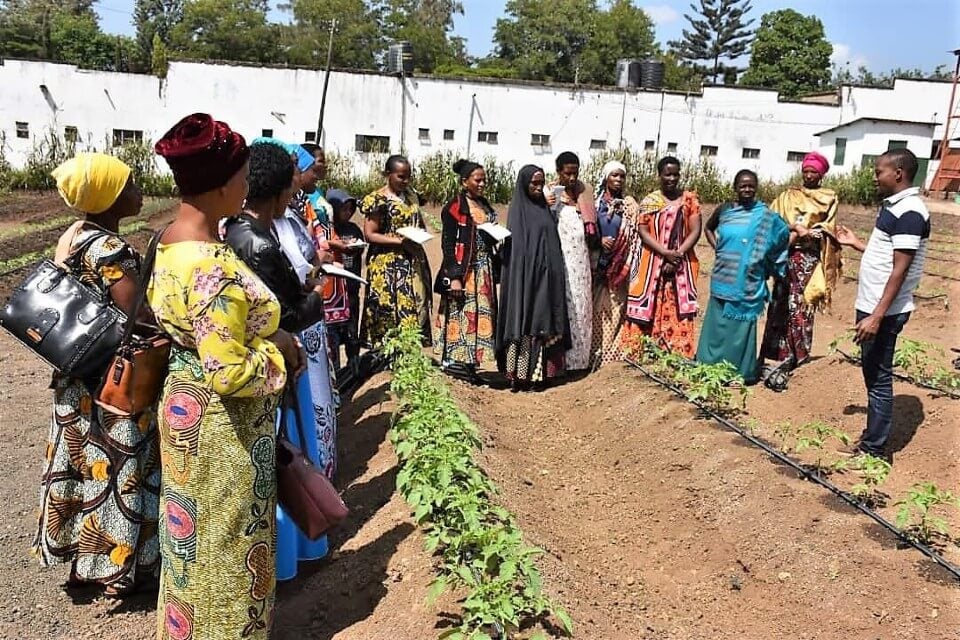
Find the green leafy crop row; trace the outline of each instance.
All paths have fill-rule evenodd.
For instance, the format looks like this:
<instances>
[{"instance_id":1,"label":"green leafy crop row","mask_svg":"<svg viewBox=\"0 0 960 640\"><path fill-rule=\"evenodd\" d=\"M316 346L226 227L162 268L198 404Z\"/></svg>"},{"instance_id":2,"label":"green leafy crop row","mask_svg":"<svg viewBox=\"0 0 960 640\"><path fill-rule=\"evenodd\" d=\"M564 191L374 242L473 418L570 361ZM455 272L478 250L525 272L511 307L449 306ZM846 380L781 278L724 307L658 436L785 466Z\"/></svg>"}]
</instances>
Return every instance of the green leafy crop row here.
<instances>
[{"instance_id":1,"label":"green leafy crop row","mask_svg":"<svg viewBox=\"0 0 960 640\"><path fill-rule=\"evenodd\" d=\"M697 363L662 348L649 338L643 337L634 345L628 345L627 351L630 358L639 364L647 364L655 374L668 379L684 391L688 400L700 402L717 412L735 412L743 409L749 393L743 379L732 364L725 362L713 364Z\"/></svg>"},{"instance_id":2,"label":"green leafy crop row","mask_svg":"<svg viewBox=\"0 0 960 640\"><path fill-rule=\"evenodd\" d=\"M422 352L418 327L406 323L388 337L384 353L391 358L393 374L391 389L397 403L390 438L400 463L396 487L413 510L414 520L425 530L427 550L439 558L439 574L428 593L431 602L449 589L466 594L462 602L462 623L439 636L451 640L483 640L491 637L488 630L498 625L507 633L552 614L568 634L573 633L570 617L543 594L541 576L533 560L542 552L523 543L522 534L511 514L491 500L497 489L473 458L481 445L477 428L457 406L430 360Z\"/></svg>"}]
</instances>

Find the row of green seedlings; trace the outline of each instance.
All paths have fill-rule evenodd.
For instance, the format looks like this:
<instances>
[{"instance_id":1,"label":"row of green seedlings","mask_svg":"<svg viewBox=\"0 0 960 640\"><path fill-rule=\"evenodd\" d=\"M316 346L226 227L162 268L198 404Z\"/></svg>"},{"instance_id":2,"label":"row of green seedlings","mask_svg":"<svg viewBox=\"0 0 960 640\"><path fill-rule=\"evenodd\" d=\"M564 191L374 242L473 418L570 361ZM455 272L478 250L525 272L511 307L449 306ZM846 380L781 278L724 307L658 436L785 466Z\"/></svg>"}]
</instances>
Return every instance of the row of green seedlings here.
<instances>
[{"instance_id":1,"label":"row of green seedlings","mask_svg":"<svg viewBox=\"0 0 960 640\"><path fill-rule=\"evenodd\" d=\"M700 403L719 414L728 415L736 414L744 409L750 392L743 379L733 365L725 361L713 364L698 363L659 346L650 337L642 336L635 345L628 345L626 350L628 358L639 364L643 364L654 374L671 382L676 386L683 390L688 400Z\"/></svg>"},{"instance_id":2,"label":"row of green seedlings","mask_svg":"<svg viewBox=\"0 0 960 640\"><path fill-rule=\"evenodd\" d=\"M952 395L960 394L960 372L945 363L946 355L942 346L928 342L900 337L894 354L893 363L908 378L914 383L934 388ZM855 331L849 330L835 338L829 345L830 352L837 352L844 346L843 352L855 358L860 358L860 347L852 343Z\"/></svg>"},{"instance_id":3,"label":"row of green seedlings","mask_svg":"<svg viewBox=\"0 0 960 640\"><path fill-rule=\"evenodd\" d=\"M860 481L849 489L849 493L865 505L871 507L885 507L891 497L880 489L893 469L885 459L866 453L860 454L852 458L837 458L833 460L825 460L822 453L832 439L843 445L850 445L850 438L844 431L821 421L814 421L795 428L786 420L775 427L774 433L782 442L781 451L788 454L814 450L818 452L815 461L807 466L809 470L823 475L852 471L859 476ZM895 522L905 535L925 544L935 543L939 540L951 540L950 530L945 518L940 515L943 509L949 507L960 507L960 500L952 491L941 489L933 482L920 482L911 486L903 496L893 504L897 507Z\"/></svg>"},{"instance_id":4,"label":"row of green seedlings","mask_svg":"<svg viewBox=\"0 0 960 640\"><path fill-rule=\"evenodd\" d=\"M491 638L491 629L503 628L504 636L553 616L567 635L572 634L572 622L567 613L543 594L541 576L534 562L542 550L527 546L512 514L491 500L498 490L473 458L482 445L476 427L459 408L430 360L422 353L420 332L416 324L406 322L389 336L383 349L392 362L391 392L397 402L390 437L400 464L396 487L413 510L414 521L426 532L426 550L438 558L437 575L427 595L430 605L447 590L467 594L462 600L461 624L441 633L440 638L451 640L482 640ZM535 637L546 638L542 632Z\"/></svg>"},{"instance_id":5,"label":"row of green seedlings","mask_svg":"<svg viewBox=\"0 0 960 640\"><path fill-rule=\"evenodd\" d=\"M700 402L719 414L736 414L744 409L749 392L735 368L728 363L709 365L695 363L659 347L645 336L637 346L628 350L628 356L659 376L670 381L683 390L689 400ZM861 480L850 488L849 493L868 507L884 507L890 497L880 489L891 471L891 465L882 458L867 454L827 461L822 454L830 440L835 440L844 445L850 445L849 436L842 430L820 421L814 421L795 428L787 421L776 426L774 433L781 441L780 450L787 455L815 450L819 452L814 462L805 466L812 472L825 476L835 472L853 471ZM896 523L906 535L926 544L942 539L950 539L949 529L945 519L938 514L946 506L960 506L960 502L952 492L938 488L934 483L923 482L913 485L897 503ZM747 425L752 432L759 427L755 420Z\"/></svg>"}]
</instances>

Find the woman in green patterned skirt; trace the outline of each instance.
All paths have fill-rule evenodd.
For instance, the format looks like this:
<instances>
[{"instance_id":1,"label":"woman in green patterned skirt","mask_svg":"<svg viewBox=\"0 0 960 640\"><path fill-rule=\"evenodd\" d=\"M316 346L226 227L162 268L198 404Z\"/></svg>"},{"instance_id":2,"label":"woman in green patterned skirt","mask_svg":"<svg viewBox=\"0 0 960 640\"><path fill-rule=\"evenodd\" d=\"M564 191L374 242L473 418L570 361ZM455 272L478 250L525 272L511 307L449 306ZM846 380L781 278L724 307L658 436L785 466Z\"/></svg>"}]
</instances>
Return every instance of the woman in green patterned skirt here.
<instances>
[{"instance_id":1,"label":"woman in green patterned skirt","mask_svg":"<svg viewBox=\"0 0 960 640\"><path fill-rule=\"evenodd\" d=\"M276 494L275 419L279 396L288 378L302 371L307 358L293 336L279 328L281 309L274 295L218 236L217 220L239 210L247 194L248 149L242 137L204 113L184 118L157 143L156 151L168 161L183 199L176 218L160 240L148 300L160 325L173 338L169 373L160 399L159 422L163 479L160 507L160 548L163 561L158 609L158 638L162 640L219 640L269 637L275 586Z\"/></svg>"}]
</instances>

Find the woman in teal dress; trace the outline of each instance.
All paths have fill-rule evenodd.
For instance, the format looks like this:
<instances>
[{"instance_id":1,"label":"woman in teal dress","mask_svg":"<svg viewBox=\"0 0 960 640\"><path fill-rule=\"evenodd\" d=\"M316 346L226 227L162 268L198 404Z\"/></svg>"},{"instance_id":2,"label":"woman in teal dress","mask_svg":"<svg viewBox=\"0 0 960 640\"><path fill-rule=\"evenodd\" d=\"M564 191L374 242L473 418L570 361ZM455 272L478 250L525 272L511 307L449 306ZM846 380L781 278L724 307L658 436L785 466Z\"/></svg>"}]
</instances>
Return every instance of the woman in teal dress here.
<instances>
[{"instance_id":1,"label":"woman in teal dress","mask_svg":"<svg viewBox=\"0 0 960 640\"><path fill-rule=\"evenodd\" d=\"M716 257L711 277L710 299L702 326L696 358L703 363L729 362L735 366L748 385L759 381L760 371L757 350L757 322L769 298L767 280L771 277L782 278L786 276L789 228L780 216L755 199L758 183L755 172L745 169L738 172L734 182L737 204L720 206L707 223L707 235L716 248Z\"/></svg>"}]
</instances>

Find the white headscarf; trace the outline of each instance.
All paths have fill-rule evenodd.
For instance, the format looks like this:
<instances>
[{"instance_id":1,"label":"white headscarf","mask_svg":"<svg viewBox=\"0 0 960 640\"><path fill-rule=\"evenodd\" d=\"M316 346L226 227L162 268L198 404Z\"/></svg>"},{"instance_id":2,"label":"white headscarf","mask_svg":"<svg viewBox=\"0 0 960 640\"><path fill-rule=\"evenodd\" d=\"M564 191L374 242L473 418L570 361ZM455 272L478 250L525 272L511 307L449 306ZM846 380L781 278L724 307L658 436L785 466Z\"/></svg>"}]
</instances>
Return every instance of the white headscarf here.
<instances>
[{"instance_id":1,"label":"white headscarf","mask_svg":"<svg viewBox=\"0 0 960 640\"><path fill-rule=\"evenodd\" d=\"M616 160L611 160L603 165L601 173L601 178L596 191L596 205L599 209L600 200L604 193L607 178L613 173L621 170L626 175L627 172L624 164Z\"/></svg>"}]
</instances>

